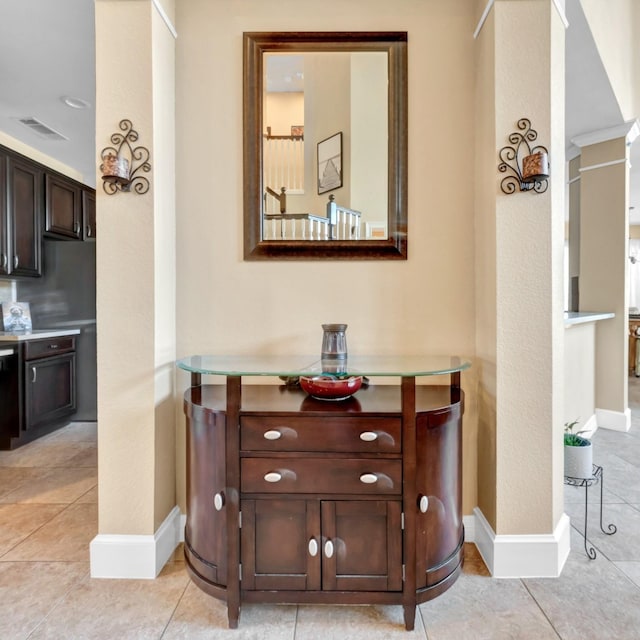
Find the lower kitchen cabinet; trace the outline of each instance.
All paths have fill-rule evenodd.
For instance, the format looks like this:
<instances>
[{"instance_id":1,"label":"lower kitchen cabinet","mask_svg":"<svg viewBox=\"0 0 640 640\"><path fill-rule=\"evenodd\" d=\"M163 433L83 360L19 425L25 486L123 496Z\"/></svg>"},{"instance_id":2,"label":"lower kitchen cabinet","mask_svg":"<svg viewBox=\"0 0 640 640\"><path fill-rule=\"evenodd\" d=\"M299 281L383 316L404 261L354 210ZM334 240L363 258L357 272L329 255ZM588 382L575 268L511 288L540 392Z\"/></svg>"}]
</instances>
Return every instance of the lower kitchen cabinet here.
<instances>
[{"instance_id":1,"label":"lower kitchen cabinet","mask_svg":"<svg viewBox=\"0 0 640 640\"><path fill-rule=\"evenodd\" d=\"M463 396L459 386L416 386L413 378L403 379L401 386L368 387L347 401L328 403L308 397L303 391L272 385L241 385L239 376L228 376L226 385L195 385L186 391L184 406L187 419L187 514L185 548L186 567L193 581L206 592L227 602L229 627L237 627L242 602L350 604L394 604L403 606L406 629L413 629L416 605L439 595L454 583L462 568L464 538L461 495L461 447Z\"/></svg>"},{"instance_id":2,"label":"lower kitchen cabinet","mask_svg":"<svg viewBox=\"0 0 640 640\"><path fill-rule=\"evenodd\" d=\"M43 358L29 361L25 370L25 408L26 414L25 429L30 430L56 421L73 413L76 408L75 379L75 353L69 353L64 355Z\"/></svg>"},{"instance_id":3,"label":"lower kitchen cabinet","mask_svg":"<svg viewBox=\"0 0 640 640\"><path fill-rule=\"evenodd\" d=\"M76 366L75 336L65 336L16 342L0 342L0 348L6 348L9 344L15 351L15 359L9 372L5 372L2 383L16 390L11 402L9 411L0 413L0 449L12 449L42 436L67 423L69 418L76 410Z\"/></svg>"}]
</instances>

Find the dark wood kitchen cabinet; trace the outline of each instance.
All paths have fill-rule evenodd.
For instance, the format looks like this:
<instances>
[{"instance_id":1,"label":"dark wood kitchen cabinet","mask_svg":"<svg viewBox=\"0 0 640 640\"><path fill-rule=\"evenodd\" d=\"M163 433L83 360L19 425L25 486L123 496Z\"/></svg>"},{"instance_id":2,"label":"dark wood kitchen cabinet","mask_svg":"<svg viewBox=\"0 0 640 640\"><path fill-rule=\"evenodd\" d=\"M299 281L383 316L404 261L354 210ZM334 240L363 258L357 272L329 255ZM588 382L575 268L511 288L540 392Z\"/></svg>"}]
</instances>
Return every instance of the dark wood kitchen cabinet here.
<instances>
[{"instance_id":1,"label":"dark wood kitchen cabinet","mask_svg":"<svg viewBox=\"0 0 640 640\"><path fill-rule=\"evenodd\" d=\"M62 239L82 239L83 230L82 219L82 185L64 176L46 171L45 178L45 223L44 236Z\"/></svg>"},{"instance_id":2,"label":"dark wood kitchen cabinet","mask_svg":"<svg viewBox=\"0 0 640 640\"><path fill-rule=\"evenodd\" d=\"M8 411L0 413L0 449L13 449L44 435L66 424L69 418L76 410L76 352L75 337L71 335L51 338L18 341L0 341L0 349L11 348L15 353L15 359L11 374L3 382L17 391L12 397Z\"/></svg>"},{"instance_id":3,"label":"dark wood kitchen cabinet","mask_svg":"<svg viewBox=\"0 0 640 640\"><path fill-rule=\"evenodd\" d=\"M91 189L85 187L82 192L83 229L84 233L84 240L95 241L97 232L96 225L96 201L95 190Z\"/></svg>"},{"instance_id":4,"label":"dark wood kitchen cabinet","mask_svg":"<svg viewBox=\"0 0 640 640\"><path fill-rule=\"evenodd\" d=\"M96 210L95 191L65 176L49 171L45 171L45 220L44 237L63 240L95 240L96 232Z\"/></svg>"},{"instance_id":5,"label":"dark wood kitchen cabinet","mask_svg":"<svg viewBox=\"0 0 640 640\"><path fill-rule=\"evenodd\" d=\"M42 203L42 188L43 174L40 166L21 156L0 150L0 170L2 174L0 181L0 194L2 198L3 206L0 210L0 276L42 276L42 227L41 223Z\"/></svg>"},{"instance_id":6,"label":"dark wood kitchen cabinet","mask_svg":"<svg viewBox=\"0 0 640 640\"><path fill-rule=\"evenodd\" d=\"M201 385L201 373L223 372L224 366L207 367L205 357L196 356L177 364L192 373L192 387L185 392L184 408L187 419L187 519L185 531L185 555L189 576L202 590L227 602L229 627L236 628L242 602L353 604L402 604L406 629L413 629L416 605L439 595L453 585L462 568L464 533L462 524L461 449L463 398L458 375L464 364L451 371L451 386L416 386L414 376L402 376L401 385L369 386L347 400L331 403L309 397L303 391L284 386L241 384L241 376L228 374L226 385Z\"/></svg>"}]
</instances>

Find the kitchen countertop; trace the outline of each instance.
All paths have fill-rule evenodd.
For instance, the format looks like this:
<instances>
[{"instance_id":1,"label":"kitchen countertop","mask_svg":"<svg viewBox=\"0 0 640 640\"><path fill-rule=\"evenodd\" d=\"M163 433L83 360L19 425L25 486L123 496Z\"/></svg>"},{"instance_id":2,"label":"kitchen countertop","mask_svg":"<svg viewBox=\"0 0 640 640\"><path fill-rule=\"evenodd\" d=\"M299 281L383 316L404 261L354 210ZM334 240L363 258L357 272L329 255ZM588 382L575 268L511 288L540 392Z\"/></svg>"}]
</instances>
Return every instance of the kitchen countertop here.
<instances>
[{"instance_id":1,"label":"kitchen countertop","mask_svg":"<svg viewBox=\"0 0 640 640\"><path fill-rule=\"evenodd\" d=\"M0 342L6 341L11 342L16 342L65 336L80 334L80 329L74 328L76 329L42 329L20 332L10 332L0 331Z\"/></svg>"},{"instance_id":2,"label":"kitchen countertop","mask_svg":"<svg viewBox=\"0 0 640 640\"><path fill-rule=\"evenodd\" d=\"M616 314L609 312L564 312L564 318L565 326L568 327L578 324L582 324L607 319L614 318Z\"/></svg>"}]
</instances>

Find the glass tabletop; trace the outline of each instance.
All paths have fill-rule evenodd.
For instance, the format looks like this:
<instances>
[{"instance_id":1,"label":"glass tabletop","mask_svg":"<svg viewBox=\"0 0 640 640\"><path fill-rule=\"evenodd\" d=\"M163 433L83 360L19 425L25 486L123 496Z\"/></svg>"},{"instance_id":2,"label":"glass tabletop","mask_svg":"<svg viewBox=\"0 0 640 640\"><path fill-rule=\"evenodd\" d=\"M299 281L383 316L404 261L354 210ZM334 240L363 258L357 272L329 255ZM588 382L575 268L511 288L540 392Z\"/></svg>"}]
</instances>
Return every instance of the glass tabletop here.
<instances>
[{"instance_id":1,"label":"glass tabletop","mask_svg":"<svg viewBox=\"0 0 640 640\"><path fill-rule=\"evenodd\" d=\"M429 376L454 373L468 369L472 364L468 359L455 356L426 356L418 355L384 356L349 356L346 360L334 359L322 359L316 356L258 356L194 355L176 361L177 366L187 372L210 375L253 376L311 376L323 374L345 376L351 375L380 376Z\"/></svg>"}]
</instances>

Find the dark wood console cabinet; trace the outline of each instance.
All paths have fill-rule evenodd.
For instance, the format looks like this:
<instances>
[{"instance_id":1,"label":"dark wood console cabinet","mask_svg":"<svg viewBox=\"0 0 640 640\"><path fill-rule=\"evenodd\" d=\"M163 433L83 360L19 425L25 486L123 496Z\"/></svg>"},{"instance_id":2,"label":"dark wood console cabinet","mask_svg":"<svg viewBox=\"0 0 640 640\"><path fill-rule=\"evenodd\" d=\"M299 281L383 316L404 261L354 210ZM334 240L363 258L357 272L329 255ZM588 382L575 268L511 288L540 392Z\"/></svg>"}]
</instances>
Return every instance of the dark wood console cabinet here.
<instances>
[{"instance_id":1,"label":"dark wood console cabinet","mask_svg":"<svg viewBox=\"0 0 640 640\"><path fill-rule=\"evenodd\" d=\"M3 385L13 390L7 398L7 405L0 414L0 449L13 449L44 435L67 423L68 419L76 410L76 374L75 369L76 353L74 335L16 342L1 342L0 347L5 351L8 347L14 352L12 356L6 358Z\"/></svg>"},{"instance_id":2,"label":"dark wood console cabinet","mask_svg":"<svg viewBox=\"0 0 640 640\"><path fill-rule=\"evenodd\" d=\"M184 407L187 419L187 520L185 534L185 561L192 580L207 593L227 602L229 627L237 628L241 602L403 605L406 630L414 627L416 605L439 595L454 583L462 568L464 538L461 497L461 438L463 403L459 371L451 374L451 386L416 386L414 376L401 377L401 385L368 386L346 401L329 402L313 399L300 390L284 386L241 384L241 376L228 376L226 385L200 385L200 375L192 373L192 386L185 392Z\"/></svg>"}]
</instances>

